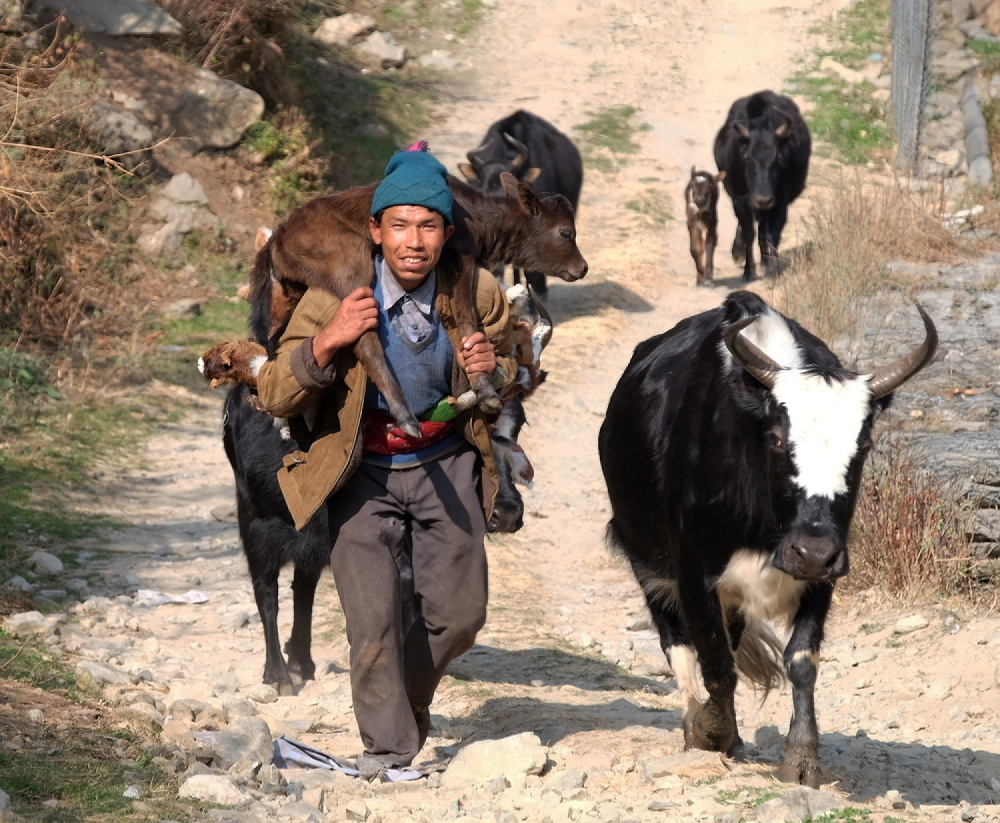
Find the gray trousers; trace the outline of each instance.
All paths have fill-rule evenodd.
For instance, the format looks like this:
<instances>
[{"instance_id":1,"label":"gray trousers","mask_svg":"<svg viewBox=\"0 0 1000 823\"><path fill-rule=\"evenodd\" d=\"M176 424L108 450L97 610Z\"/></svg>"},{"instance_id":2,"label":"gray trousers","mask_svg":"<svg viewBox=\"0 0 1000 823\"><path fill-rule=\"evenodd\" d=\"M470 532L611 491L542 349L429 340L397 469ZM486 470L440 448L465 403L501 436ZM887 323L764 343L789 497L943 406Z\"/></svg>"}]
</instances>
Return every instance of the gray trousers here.
<instances>
[{"instance_id":1,"label":"gray trousers","mask_svg":"<svg viewBox=\"0 0 1000 823\"><path fill-rule=\"evenodd\" d=\"M429 464L399 471L363 464L327 504L332 549L331 564L345 618L350 655L353 707L366 754L394 765L409 765L422 745L412 708L429 706L450 661L471 648L486 619L487 591L487 564L484 546L485 524L477 487L476 450L465 447ZM407 565L412 565L415 620L405 616L408 582L404 577ZM405 570L401 592L400 568Z\"/></svg>"}]
</instances>

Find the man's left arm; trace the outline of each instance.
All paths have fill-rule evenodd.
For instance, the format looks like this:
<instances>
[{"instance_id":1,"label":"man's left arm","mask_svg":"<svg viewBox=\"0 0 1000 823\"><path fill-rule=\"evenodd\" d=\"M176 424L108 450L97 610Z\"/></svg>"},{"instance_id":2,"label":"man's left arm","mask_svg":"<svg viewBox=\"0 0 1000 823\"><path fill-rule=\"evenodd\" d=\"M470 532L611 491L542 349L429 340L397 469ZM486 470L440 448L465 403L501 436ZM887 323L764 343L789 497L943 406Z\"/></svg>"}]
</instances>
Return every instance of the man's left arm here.
<instances>
[{"instance_id":1,"label":"man's left arm","mask_svg":"<svg viewBox=\"0 0 1000 823\"><path fill-rule=\"evenodd\" d=\"M497 280L492 274L478 270L475 296L476 308L481 327L492 347L496 362L490 377L493 386L501 396L510 388L517 376L517 364L513 354L512 325L509 303Z\"/></svg>"}]
</instances>

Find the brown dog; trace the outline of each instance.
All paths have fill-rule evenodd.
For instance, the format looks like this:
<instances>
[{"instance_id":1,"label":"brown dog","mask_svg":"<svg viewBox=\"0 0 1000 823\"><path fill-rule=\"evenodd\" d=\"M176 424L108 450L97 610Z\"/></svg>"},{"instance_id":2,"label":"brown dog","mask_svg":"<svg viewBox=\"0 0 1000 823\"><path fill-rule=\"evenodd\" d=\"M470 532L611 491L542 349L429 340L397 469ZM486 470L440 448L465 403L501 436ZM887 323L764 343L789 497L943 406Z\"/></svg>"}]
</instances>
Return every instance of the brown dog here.
<instances>
[{"instance_id":1,"label":"brown dog","mask_svg":"<svg viewBox=\"0 0 1000 823\"><path fill-rule=\"evenodd\" d=\"M684 190L687 224L690 237L690 251L695 263L697 274L696 285L712 285L714 274L714 253L717 242L717 205L719 197L719 183L725 179L726 172L722 171L715 175L705 171L699 171L692 165L691 177Z\"/></svg>"}]
</instances>

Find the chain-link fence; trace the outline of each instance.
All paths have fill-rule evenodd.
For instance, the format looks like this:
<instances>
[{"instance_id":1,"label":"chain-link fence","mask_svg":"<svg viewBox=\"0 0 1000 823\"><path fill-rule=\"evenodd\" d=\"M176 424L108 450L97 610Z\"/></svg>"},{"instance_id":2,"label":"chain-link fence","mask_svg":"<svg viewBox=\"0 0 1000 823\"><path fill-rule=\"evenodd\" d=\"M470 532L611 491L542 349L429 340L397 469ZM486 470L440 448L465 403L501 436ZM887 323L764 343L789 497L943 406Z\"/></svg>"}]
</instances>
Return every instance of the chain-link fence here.
<instances>
[{"instance_id":1,"label":"chain-link fence","mask_svg":"<svg viewBox=\"0 0 1000 823\"><path fill-rule=\"evenodd\" d=\"M892 0L890 13L893 40L891 104L899 141L896 165L902 168L917 168L921 136L921 122L927 90L930 83L929 66L931 31L931 0Z\"/></svg>"}]
</instances>

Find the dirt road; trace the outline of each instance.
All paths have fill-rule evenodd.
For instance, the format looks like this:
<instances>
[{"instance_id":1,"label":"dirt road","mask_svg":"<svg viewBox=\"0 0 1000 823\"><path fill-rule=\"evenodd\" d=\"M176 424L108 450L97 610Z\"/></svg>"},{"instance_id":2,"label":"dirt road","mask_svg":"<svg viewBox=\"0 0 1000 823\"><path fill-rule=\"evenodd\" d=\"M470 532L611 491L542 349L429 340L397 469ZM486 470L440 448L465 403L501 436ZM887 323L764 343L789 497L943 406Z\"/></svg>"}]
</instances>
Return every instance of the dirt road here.
<instances>
[{"instance_id":1,"label":"dirt road","mask_svg":"<svg viewBox=\"0 0 1000 823\"><path fill-rule=\"evenodd\" d=\"M548 303L558 327L543 362L550 378L528 405L522 442L536 469L535 487L525 492L527 520L521 533L490 540L491 609L477 648L456 663L432 708L434 730L428 748L534 732L547 749L554 778L577 766L590 777L571 789L555 791L545 778L530 777L491 789L435 787L435 781L395 794L345 782L339 800L364 799L381 820L553 820L768 819L760 800L789 790L771 777L791 711L787 689L766 700L741 690L737 707L751 757L749 764L694 761L673 774L656 773L652 760L681 752L680 707L632 577L604 548L603 533L609 512L596 454L596 435L609 396L636 343L688 315L717 305L741 273L725 254L736 226L724 197L716 289L695 289L680 196L692 164L712 169L711 141L733 99L760 88L777 88L816 41L808 29L847 0L681 0L658 7L616 0L578 0L575 4L506 0L491 5L460 55L469 65L443 96L429 140L433 151L453 170L494 120L519 106L538 113L569 133L603 106L634 105L640 148L612 175L588 170L579 213L579 238L592 272L579 284L552 284ZM985 820L1000 797L1000 685L993 676L1000 651L999 621L926 605L899 612L871 598L837 604L817 688L824 787L837 802L908 819ZM153 441L136 468L117 480L108 497L137 526L111 537L112 562L92 561L111 593L150 589L177 594L197 588L210 596L205 604L140 607L123 598L108 615L84 618L94 636L129 640L99 656L130 671L145 669L170 692L165 703L187 695L218 702L259 683L264 647L234 526L211 517L231 505L233 491L218 428L220 401L200 402L197 415ZM318 593L316 652L322 676L296 696L260 707L271 726L339 755L352 756L360 749L351 712L341 617L329 575ZM654 228L650 214L626 207L648 192L668 203L674 218ZM282 581L282 632L286 637L291 617L290 588ZM899 617L925 616L923 629L896 631ZM792 245L805 202L793 207L786 242Z\"/></svg>"}]
</instances>

